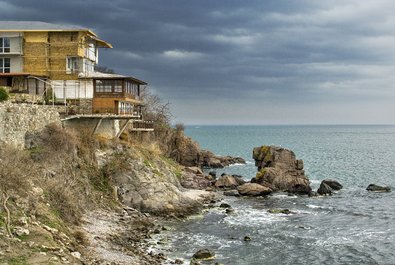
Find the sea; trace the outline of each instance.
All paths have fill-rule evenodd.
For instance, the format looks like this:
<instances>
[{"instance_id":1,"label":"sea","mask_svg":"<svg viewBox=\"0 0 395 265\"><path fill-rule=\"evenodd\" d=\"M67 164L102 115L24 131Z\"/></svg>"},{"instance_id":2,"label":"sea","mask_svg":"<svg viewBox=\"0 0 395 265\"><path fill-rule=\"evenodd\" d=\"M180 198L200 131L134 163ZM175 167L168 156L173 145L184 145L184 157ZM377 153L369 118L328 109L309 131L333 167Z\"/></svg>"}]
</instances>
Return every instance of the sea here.
<instances>
[{"instance_id":1,"label":"sea","mask_svg":"<svg viewBox=\"0 0 395 265\"><path fill-rule=\"evenodd\" d=\"M323 179L334 179L340 182L344 188L331 196L317 197L298 196L281 193L265 197L224 197L224 202L229 203L236 212L227 215L223 208L213 208L198 216L194 216L185 220L167 224L170 229L162 235L167 243L163 245L163 250L170 258L183 260L188 265L193 254L200 249L211 249L216 255L214 260L200 262L206 264L266 265L275 264L395 264L395 126L321 125L323 126L186 126L185 133L199 143L201 147L220 155L240 156L246 160L247 164L230 166L216 171L218 176L223 173L240 175L249 180L254 177L257 171L252 158L252 151L254 147L265 145L276 145L293 150L298 158L304 160L305 170L314 191ZM365 189L371 183L391 187L392 193L370 193ZM272 214L267 211L272 208L285 208L291 210L292 214ZM245 236L251 237L251 241L244 241Z\"/></svg>"}]
</instances>

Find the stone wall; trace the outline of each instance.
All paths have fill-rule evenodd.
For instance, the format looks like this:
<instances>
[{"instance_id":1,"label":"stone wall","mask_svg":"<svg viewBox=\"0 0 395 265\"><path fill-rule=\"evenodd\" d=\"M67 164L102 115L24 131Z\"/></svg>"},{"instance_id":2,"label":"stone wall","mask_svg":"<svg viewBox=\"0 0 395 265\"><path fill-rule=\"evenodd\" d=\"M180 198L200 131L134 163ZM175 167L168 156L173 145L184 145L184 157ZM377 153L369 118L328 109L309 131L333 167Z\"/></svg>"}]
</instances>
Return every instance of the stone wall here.
<instances>
[{"instance_id":1,"label":"stone wall","mask_svg":"<svg viewBox=\"0 0 395 265\"><path fill-rule=\"evenodd\" d=\"M0 142L3 143L13 145L20 148L24 148L26 133L31 133L40 131L47 125L53 123L61 124L59 114L57 109L51 106L47 106L27 104L15 104L8 102L2 102L0 105Z\"/></svg>"}]
</instances>

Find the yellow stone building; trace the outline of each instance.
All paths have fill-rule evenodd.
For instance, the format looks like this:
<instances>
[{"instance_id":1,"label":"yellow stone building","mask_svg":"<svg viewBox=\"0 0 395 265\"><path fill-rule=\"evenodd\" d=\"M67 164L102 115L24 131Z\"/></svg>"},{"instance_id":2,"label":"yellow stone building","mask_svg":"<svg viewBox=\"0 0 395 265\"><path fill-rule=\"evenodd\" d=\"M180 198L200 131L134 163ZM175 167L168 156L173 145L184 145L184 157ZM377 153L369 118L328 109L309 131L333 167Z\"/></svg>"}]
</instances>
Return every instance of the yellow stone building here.
<instances>
[{"instance_id":1,"label":"yellow stone building","mask_svg":"<svg viewBox=\"0 0 395 265\"><path fill-rule=\"evenodd\" d=\"M71 26L67 26L35 21L0 21L0 86L8 86L12 92L26 93L45 96L50 90L58 102L83 106L84 112L92 113L139 114L141 103L139 98L141 85L146 85L145 82L129 76L95 72L95 67L98 63L99 48L112 48L112 44L100 39L92 30Z\"/></svg>"}]
</instances>

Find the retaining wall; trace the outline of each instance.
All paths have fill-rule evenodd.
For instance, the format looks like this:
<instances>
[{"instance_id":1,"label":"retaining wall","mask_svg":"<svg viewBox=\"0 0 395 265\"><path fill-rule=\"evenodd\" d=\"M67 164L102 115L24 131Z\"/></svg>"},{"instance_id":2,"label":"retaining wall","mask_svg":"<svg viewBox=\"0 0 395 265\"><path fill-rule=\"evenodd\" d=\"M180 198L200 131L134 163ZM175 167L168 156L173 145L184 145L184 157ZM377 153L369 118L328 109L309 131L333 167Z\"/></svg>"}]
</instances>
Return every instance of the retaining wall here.
<instances>
[{"instance_id":1,"label":"retaining wall","mask_svg":"<svg viewBox=\"0 0 395 265\"><path fill-rule=\"evenodd\" d=\"M0 105L0 142L12 145L19 148L24 148L25 142L25 137L26 133L32 133L40 131L48 124L54 123L61 125L58 109L51 106L36 105L28 104L16 104L8 102L2 102Z\"/></svg>"}]
</instances>

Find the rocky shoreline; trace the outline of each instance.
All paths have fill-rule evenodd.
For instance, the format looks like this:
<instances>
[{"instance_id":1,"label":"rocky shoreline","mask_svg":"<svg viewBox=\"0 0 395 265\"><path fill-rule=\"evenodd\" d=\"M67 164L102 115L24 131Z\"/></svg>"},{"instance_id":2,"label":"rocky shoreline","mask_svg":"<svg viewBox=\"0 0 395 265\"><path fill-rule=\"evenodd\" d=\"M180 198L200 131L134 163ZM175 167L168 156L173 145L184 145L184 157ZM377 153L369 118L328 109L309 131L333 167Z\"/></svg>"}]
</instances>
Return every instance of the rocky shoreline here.
<instances>
[{"instance_id":1,"label":"rocky shoreline","mask_svg":"<svg viewBox=\"0 0 395 265\"><path fill-rule=\"evenodd\" d=\"M172 220L182 220L192 215L201 213L205 209L220 209L226 214L234 214L233 206L220 201L226 196L239 197L243 196L264 197L277 192L307 196L331 195L342 188L341 184L334 180L324 180L316 192L312 191L309 180L305 174L303 161L297 158L293 152L284 148L273 146L263 146L254 148L253 155L257 169L256 175L249 181L238 175L223 174L219 176L213 171L206 174L201 167L219 168L235 163L246 163L240 158L215 156L211 152L206 157L205 162L188 166L183 166L159 154L141 147L118 143L114 143L94 149L93 155L95 164L101 174L111 181L111 186L104 186L100 188L112 189L112 195L107 194L106 202L108 206L104 207L98 201L95 208L85 210L80 226L74 227L82 230L71 237L49 226L42 226L42 230L49 230L54 240L50 249L42 247L45 251L34 256L33 260L49 260L55 264L90 264L184 264L183 260L168 258L159 246L167 243L160 235L168 230L164 224ZM73 157L70 161L76 165L82 165L81 157L77 157L76 147L72 144L67 155ZM45 169L45 174L52 178L60 177L61 171L54 163L52 170ZM4 243L11 254L14 245L15 249L20 242L6 237ZM390 188L370 184L367 190L375 192L389 192ZM271 214L293 214L289 209L268 209ZM191 257L191 264L200 264L201 253ZM37 222L27 222L24 237L29 235L32 224ZM30 251L30 245L34 246L38 243L28 240L25 245L26 252ZM81 168L79 174L83 176L92 172ZM35 195L42 201L43 195L42 190ZM247 236L243 240L250 241L251 237ZM37 139L35 144L39 147L40 143ZM0 231L0 236L5 235L4 231ZM5 254L0 253L0 261ZM64 235L60 240L58 234ZM86 189L93 188L86 185ZM19 233L16 229L14 233Z\"/></svg>"}]
</instances>

